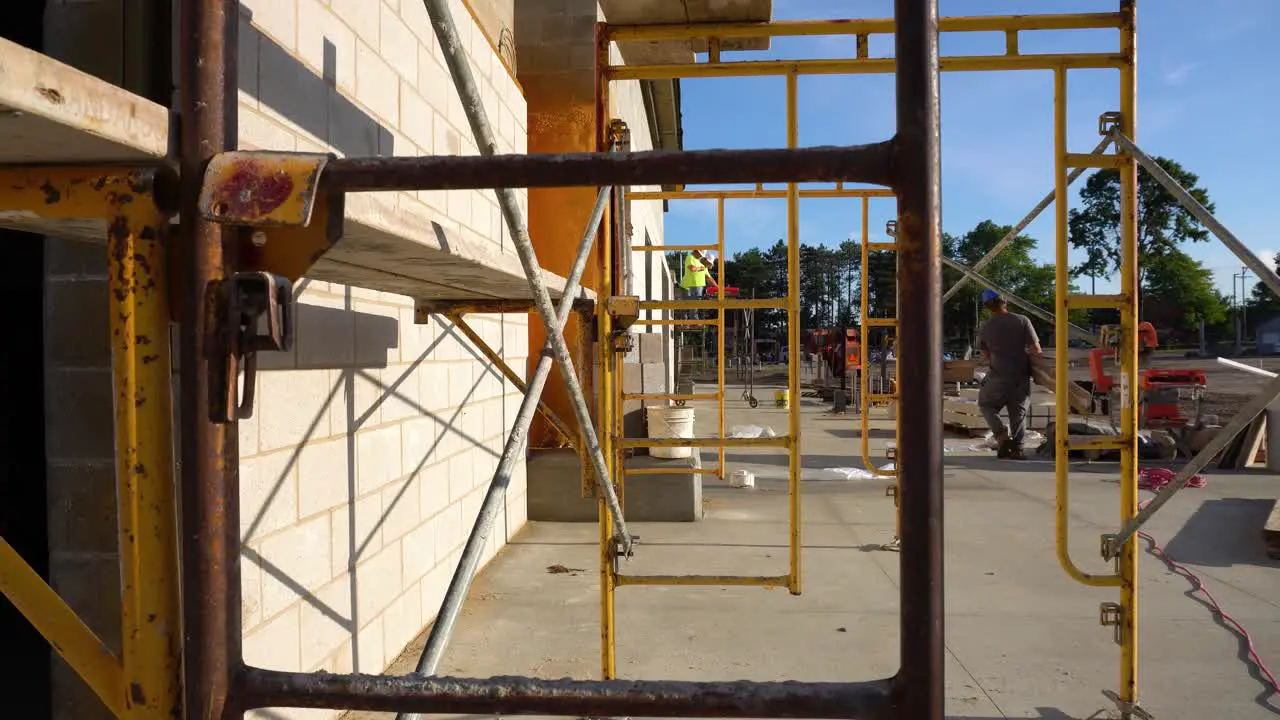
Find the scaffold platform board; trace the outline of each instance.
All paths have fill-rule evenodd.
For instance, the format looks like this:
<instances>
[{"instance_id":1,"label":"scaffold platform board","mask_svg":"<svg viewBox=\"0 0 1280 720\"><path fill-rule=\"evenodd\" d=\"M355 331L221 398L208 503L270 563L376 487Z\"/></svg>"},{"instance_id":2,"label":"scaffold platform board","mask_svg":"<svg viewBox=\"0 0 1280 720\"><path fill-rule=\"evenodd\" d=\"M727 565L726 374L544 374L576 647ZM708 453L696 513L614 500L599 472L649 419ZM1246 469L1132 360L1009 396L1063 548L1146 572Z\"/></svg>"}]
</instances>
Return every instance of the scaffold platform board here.
<instances>
[{"instance_id":1,"label":"scaffold platform board","mask_svg":"<svg viewBox=\"0 0 1280 720\"><path fill-rule=\"evenodd\" d=\"M170 111L162 106L12 42L0 38L0 165L82 165L158 163L170 155ZM516 253L447 228L425 211L402 209L383 194L361 193L347 195L343 238L307 272L308 277L432 300L465 300L530 299L529 286ZM0 211L0 227L94 242L105 242L106 224L103 219L46 220L28 211ZM566 281L547 271L542 272L552 297L558 297Z\"/></svg>"}]
</instances>

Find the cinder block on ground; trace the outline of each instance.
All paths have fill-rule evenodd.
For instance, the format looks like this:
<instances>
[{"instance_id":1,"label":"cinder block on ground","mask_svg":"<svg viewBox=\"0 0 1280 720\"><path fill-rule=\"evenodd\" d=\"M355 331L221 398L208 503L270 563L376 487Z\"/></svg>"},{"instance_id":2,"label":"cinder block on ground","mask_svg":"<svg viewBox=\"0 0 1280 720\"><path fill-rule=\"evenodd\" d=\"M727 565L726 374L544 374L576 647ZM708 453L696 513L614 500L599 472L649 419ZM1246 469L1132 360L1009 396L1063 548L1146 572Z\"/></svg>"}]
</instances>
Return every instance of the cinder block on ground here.
<instances>
[{"instance_id":1,"label":"cinder block on ground","mask_svg":"<svg viewBox=\"0 0 1280 720\"><path fill-rule=\"evenodd\" d=\"M645 363L665 363L666 359L665 346L665 336L661 333L634 333L635 342L631 351L624 356L624 364Z\"/></svg>"},{"instance_id":2,"label":"cinder block on ground","mask_svg":"<svg viewBox=\"0 0 1280 720\"><path fill-rule=\"evenodd\" d=\"M628 520L638 522L692 522L703 518L701 475L691 471L701 465L697 449L692 457L671 460L646 456L637 456L627 459L625 467L673 467L688 468L691 472L634 476L627 483L624 514ZM581 469L577 455L573 450L549 450L533 454L527 462L528 516L530 520L558 522L597 522L597 500L593 497L583 498L581 491Z\"/></svg>"},{"instance_id":3,"label":"cinder block on ground","mask_svg":"<svg viewBox=\"0 0 1280 720\"><path fill-rule=\"evenodd\" d=\"M624 393L663 393L668 391L666 365L657 363L644 362L642 363L627 363L623 365L622 381ZM646 437L645 406L666 403L661 400L628 400L623 402L623 432L626 437Z\"/></svg>"}]
</instances>

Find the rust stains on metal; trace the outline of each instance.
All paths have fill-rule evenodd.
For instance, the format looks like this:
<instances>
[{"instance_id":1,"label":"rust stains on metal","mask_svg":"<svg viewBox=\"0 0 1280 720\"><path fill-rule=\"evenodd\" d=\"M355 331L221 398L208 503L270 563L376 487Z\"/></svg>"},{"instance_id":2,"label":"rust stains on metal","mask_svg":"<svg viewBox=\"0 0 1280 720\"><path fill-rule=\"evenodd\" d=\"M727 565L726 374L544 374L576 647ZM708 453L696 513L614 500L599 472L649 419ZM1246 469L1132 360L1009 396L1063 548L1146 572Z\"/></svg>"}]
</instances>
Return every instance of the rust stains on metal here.
<instances>
[{"instance_id":1,"label":"rust stains on metal","mask_svg":"<svg viewBox=\"0 0 1280 720\"><path fill-rule=\"evenodd\" d=\"M130 699L133 706L145 706L146 702L146 699L144 691L141 685L136 682L130 683Z\"/></svg>"},{"instance_id":2,"label":"rust stains on metal","mask_svg":"<svg viewBox=\"0 0 1280 720\"><path fill-rule=\"evenodd\" d=\"M341 675L325 673L295 673L249 668L241 675L246 709L260 707L326 708L395 712L525 715L564 715L580 717L636 716L659 717L774 718L839 718L853 720L878 720L896 717L891 695L893 680L841 683L775 682L593 681L499 677L479 679L411 675L401 676Z\"/></svg>"},{"instance_id":3,"label":"rust stains on metal","mask_svg":"<svg viewBox=\"0 0 1280 720\"><path fill-rule=\"evenodd\" d=\"M321 173L330 159L330 155L314 153L233 151L220 154L211 159L204 173L205 185L199 199L201 213L206 219L222 223L257 226L276 226L303 227L309 224L316 201L316 191Z\"/></svg>"},{"instance_id":4,"label":"rust stains on metal","mask_svg":"<svg viewBox=\"0 0 1280 720\"><path fill-rule=\"evenodd\" d=\"M236 162L227 169L226 173L211 190L212 208L215 213L222 216L244 220L256 219L269 214L283 204L295 190L294 182L287 172L259 160L248 158Z\"/></svg>"},{"instance_id":5,"label":"rust stains on metal","mask_svg":"<svg viewBox=\"0 0 1280 720\"><path fill-rule=\"evenodd\" d=\"M47 100L51 103L60 105L64 103L64 98L61 93L61 92L56 89L42 86L37 86L35 89L37 93Z\"/></svg>"},{"instance_id":6,"label":"rust stains on metal","mask_svg":"<svg viewBox=\"0 0 1280 720\"><path fill-rule=\"evenodd\" d=\"M322 179L326 189L350 192L372 191L571 187L597 187L601 186L840 181L890 185L891 142L866 145L788 149L675 151L649 151L625 153L579 153L516 155L347 158L331 160Z\"/></svg>"},{"instance_id":7,"label":"rust stains on metal","mask_svg":"<svg viewBox=\"0 0 1280 720\"><path fill-rule=\"evenodd\" d=\"M47 180L39 187L44 194L46 204L53 204L59 202L62 196L61 192L58 188L48 181Z\"/></svg>"}]
</instances>

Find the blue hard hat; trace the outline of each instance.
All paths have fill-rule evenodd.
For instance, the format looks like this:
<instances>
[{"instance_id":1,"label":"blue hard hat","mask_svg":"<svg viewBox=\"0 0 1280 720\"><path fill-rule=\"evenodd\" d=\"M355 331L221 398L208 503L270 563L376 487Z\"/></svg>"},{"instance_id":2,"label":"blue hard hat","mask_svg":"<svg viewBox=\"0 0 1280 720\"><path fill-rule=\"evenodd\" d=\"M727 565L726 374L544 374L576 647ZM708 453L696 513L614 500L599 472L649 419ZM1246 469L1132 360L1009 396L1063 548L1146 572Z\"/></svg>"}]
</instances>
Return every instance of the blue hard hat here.
<instances>
[{"instance_id":1,"label":"blue hard hat","mask_svg":"<svg viewBox=\"0 0 1280 720\"><path fill-rule=\"evenodd\" d=\"M995 300L1000 300L1000 294L990 289L984 289L981 296L983 304L987 304Z\"/></svg>"}]
</instances>

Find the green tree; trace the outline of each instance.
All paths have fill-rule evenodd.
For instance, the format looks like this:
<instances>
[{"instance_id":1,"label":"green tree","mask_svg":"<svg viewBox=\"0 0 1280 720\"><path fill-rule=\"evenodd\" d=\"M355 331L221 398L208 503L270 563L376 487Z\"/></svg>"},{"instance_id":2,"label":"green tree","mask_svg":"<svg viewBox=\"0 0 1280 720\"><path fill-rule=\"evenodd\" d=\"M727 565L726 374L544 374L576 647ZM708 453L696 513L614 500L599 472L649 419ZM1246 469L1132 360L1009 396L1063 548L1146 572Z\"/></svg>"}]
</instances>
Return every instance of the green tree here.
<instances>
[{"instance_id":1,"label":"green tree","mask_svg":"<svg viewBox=\"0 0 1280 720\"><path fill-rule=\"evenodd\" d=\"M1280 313L1280 299L1265 283L1258 283L1252 288L1251 295L1246 304L1247 310L1246 318L1251 326L1256 321L1262 321ZM1277 253L1272 259L1275 269L1280 273L1280 253Z\"/></svg>"},{"instance_id":2,"label":"green tree","mask_svg":"<svg viewBox=\"0 0 1280 720\"><path fill-rule=\"evenodd\" d=\"M1181 250L1174 249L1152 258L1145 270L1143 318L1158 326L1191 332L1197 330L1202 319L1207 325L1214 325L1226 319L1227 310L1213 283L1213 272Z\"/></svg>"},{"instance_id":3,"label":"green tree","mask_svg":"<svg viewBox=\"0 0 1280 720\"><path fill-rule=\"evenodd\" d=\"M979 273L1002 288L1050 312L1054 308L1056 276L1055 265L1037 263L1030 254L1038 246L1035 239L1026 235L1018 235ZM943 253L962 263L971 267L1012 230L1012 226L997 225L992 220L984 220L963 236L943 235ZM944 307L944 322L949 338L971 338L986 311L981 308L980 296L984 287L970 280ZM961 277L960 272L946 268L944 272L944 283L947 288ZM1051 326L1033 317L1032 319L1043 339L1051 336ZM1077 312L1072 314L1072 322L1080 323L1084 318Z\"/></svg>"},{"instance_id":4,"label":"green tree","mask_svg":"<svg viewBox=\"0 0 1280 720\"><path fill-rule=\"evenodd\" d=\"M1079 194L1084 206L1069 213L1069 241L1075 247L1086 252L1086 260L1072 270L1076 276L1109 277L1120 268L1120 178L1118 169L1102 169L1091 174ZM1138 180L1137 237L1140 287L1144 287L1145 273L1155 259L1173 252L1187 241L1202 242L1208 238L1208 231L1161 185L1140 166ZM1156 157L1156 162L1210 212L1215 209L1206 189L1196 186L1200 178L1169 158Z\"/></svg>"}]
</instances>

